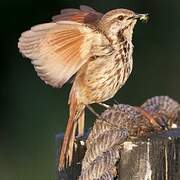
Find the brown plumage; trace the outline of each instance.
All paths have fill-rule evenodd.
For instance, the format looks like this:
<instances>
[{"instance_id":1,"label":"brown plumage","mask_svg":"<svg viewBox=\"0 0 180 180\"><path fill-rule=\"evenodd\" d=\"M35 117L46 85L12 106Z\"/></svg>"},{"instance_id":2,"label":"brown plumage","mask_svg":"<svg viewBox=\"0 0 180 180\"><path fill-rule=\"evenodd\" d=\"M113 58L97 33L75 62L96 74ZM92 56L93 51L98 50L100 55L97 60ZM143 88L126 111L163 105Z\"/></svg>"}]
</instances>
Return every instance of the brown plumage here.
<instances>
[{"instance_id":1,"label":"brown plumage","mask_svg":"<svg viewBox=\"0 0 180 180\"><path fill-rule=\"evenodd\" d=\"M104 15L87 6L80 6L80 9L63 9L59 15L53 17L53 22L48 23L35 26L21 35L18 45L21 53L26 57L30 58L32 63L41 79L48 84L54 87L60 87L66 83L74 74L75 76L69 99L70 109L70 113L59 162L59 170L63 168L66 165L70 165L72 161L73 145L77 128L78 126L78 134L82 136L84 128L84 108L89 104L103 102L113 97L126 81L130 74L132 69L132 51L133 53L132 37L133 29L137 19L145 19L147 15L141 14L137 15L132 11L124 9L118 9L110 11Z\"/></svg>"}]
</instances>

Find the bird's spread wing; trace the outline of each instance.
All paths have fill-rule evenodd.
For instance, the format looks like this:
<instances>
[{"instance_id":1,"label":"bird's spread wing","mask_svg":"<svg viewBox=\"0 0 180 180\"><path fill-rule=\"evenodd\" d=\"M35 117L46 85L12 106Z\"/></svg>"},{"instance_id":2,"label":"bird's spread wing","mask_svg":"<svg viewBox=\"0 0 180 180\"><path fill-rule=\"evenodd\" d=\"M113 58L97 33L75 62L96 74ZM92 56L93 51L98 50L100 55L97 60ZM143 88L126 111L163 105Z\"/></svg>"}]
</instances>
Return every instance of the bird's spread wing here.
<instances>
[{"instance_id":1,"label":"bird's spread wing","mask_svg":"<svg viewBox=\"0 0 180 180\"><path fill-rule=\"evenodd\" d=\"M98 12L92 8L88 6L82 5L81 4L80 9L65 9L61 10L60 14L55 16L52 18L54 22L65 20L71 21L75 21L81 23L93 24L94 25L98 23L103 15L102 13Z\"/></svg>"},{"instance_id":2,"label":"bird's spread wing","mask_svg":"<svg viewBox=\"0 0 180 180\"><path fill-rule=\"evenodd\" d=\"M96 32L92 29L80 23L69 21L60 21L56 23L48 23L35 26L30 29L22 34L19 40L18 46L21 52L25 57L30 58L32 63L41 79L51 86L56 87L60 87L66 82L79 70L81 66L87 62L92 53L90 53L95 41L101 46L101 34Z\"/></svg>"}]
</instances>

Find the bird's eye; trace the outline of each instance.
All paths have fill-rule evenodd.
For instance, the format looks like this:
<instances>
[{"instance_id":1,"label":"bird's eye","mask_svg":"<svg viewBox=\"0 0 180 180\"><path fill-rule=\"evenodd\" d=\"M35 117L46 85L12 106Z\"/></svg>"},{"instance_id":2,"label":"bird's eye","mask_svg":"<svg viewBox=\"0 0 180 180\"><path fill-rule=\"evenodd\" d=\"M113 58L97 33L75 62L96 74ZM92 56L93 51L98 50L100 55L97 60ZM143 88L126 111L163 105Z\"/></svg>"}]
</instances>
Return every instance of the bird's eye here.
<instances>
[{"instance_id":1,"label":"bird's eye","mask_svg":"<svg viewBox=\"0 0 180 180\"><path fill-rule=\"evenodd\" d=\"M124 16L120 15L119 17L118 15L118 20L121 20L121 22L124 18Z\"/></svg>"}]
</instances>

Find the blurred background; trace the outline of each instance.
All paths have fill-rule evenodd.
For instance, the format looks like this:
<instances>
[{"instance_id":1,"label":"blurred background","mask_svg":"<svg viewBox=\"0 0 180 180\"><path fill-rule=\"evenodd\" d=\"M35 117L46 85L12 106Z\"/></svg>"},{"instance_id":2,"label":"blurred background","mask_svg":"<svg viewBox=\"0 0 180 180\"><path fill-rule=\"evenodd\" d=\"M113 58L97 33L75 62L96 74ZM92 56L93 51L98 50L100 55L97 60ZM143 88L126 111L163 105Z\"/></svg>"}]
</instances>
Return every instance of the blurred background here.
<instances>
[{"instance_id":1,"label":"blurred background","mask_svg":"<svg viewBox=\"0 0 180 180\"><path fill-rule=\"evenodd\" d=\"M53 180L56 176L55 166L56 152L55 135L60 132L64 132L68 113L68 108L67 104L68 96L71 85L67 84L61 89L54 89L44 84L38 77L29 61L21 56L17 48L18 39L21 33L36 24L50 21L52 16L59 13L62 8L78 8L80 4L86 4L104 13L109 10L122 7L130 9L140 13L150 13L150 21L146 24L139 22L135 28L133 41L134 45L134 69L127 83L118 93L114 98L121 103L127 103L133 105L139 105L144 102L147 98L157 95L168 95L177 100L180 100L180 43L180 1L175 0L171 1L167 0L155 0L147 1L141 0L137 1L133 0L39 0L17 0L13 1L9 0L1 0L1 5L0 9L1 17L1 65L1 90L0 141L0 180ZM95 118L91 113L87 112L86 127L91 127ZM111 100L108 104L114 104Z\"/></svg>"}]
</instances>

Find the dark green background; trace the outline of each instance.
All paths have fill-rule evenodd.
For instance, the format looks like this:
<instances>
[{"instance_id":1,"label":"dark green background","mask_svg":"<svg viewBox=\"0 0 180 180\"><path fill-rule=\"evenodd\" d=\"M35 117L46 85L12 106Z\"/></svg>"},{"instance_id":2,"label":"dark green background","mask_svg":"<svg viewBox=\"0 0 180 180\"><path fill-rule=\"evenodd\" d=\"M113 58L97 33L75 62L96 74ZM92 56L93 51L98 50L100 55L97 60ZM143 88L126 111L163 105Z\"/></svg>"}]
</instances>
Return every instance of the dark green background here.
<instances>
[{"instance_id":1,"label":"dark green background","mask_svg":"<svg viewBox=\"0 0 180 180\"><path fill-rule=\"evenodd\" d=\"M44 84L37 76L29 60L23 58L19 53L17 48L17 44L20 33L26 30L36 24L50 21L51 17L59 12L61 8L73 7L77 7L81 4L87 4L102 12L117 8L123 7L128 8L140 13L150 13L150 20L148 24L138 23L134 32L134 67L133 72L125 86L119 91L115 98L121 103L127 103L135 105L141 104L146 98L156 95L168 95L178 100L180 99L180 87L179 83L180 75L180 1L176 0L153 0L149 1L141 0L105 0L101 1L95 0L84 1L72 0L14 0L1 0L0 38L1 46L1 88L0 143L0 180L51 180L55 179L55 153L56 155L55 134L65 131L66 120L68 116L68 109L67 102L70 85L66 85L61 89L54 89ZM92 125L93 115L88 113L89 118L86 122L87 126Z\"/></svg>"}]
</instances>

